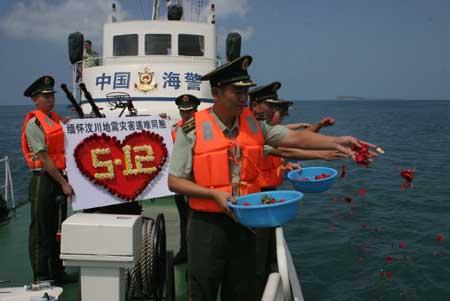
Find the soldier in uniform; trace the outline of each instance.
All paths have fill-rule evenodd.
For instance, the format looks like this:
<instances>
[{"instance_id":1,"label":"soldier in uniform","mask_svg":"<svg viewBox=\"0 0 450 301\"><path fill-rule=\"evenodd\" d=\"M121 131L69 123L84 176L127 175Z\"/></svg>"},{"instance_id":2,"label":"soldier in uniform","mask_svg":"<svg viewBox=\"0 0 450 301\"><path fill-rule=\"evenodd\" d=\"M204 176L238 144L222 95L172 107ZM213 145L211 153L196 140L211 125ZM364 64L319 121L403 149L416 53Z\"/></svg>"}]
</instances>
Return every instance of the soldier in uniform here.
<instances>
[{"instance_id":1,"label":"soldier in uniform","mask_svg":"<svg viewBox=\"0 0 450 301\"><path fill-rule=\"evenodd\" d=\"M188 220L191 214L191 210L184 196L180 194L175 195L175 200L179 216L180 222L180 249L174 258L174 265L186 263L187 259L187 243L186 236L187 226ZM183 126L185 122L192 118L197 110L197 108L200 104L200 100L193 95L187 94L183 94L176 98L175 102L178 108L181 119L175 123L172 129L172 137L175 142L177 131Z\"/></svg>"},{"instance_id":2,"label":"soldier in uniform","mask_svg":"<svg viewBox=\"0 0 450 301\"><path fill-rule=\"evenodd\" d=\"M29 112L26 117L22 130L22 147L26 160L32 171L32 176L30 181L28 197L31 204L31 222L29 230L29 252L35 281L47 280L51 279L58 283L75 282L77 278L65 273L63 269L62 262L59 258L60 247L56 237L59 221L59 214L61 214L61 220L65 219L67 206L65 197L73 196L74 192L65 175L66 162L64 152L64 135L59 116L53 110L55 100L54 79L50 76L43 76L30 85L24 92L24 96L31 97L36 106L36 110Z\"/></svg>"},{"instance_id":3,"label":"soldier in uniform","mask_svg":"<svg viewBox=\"0 0 450 301\"><path fill-rule=\"evenodd\" d=\"M190 300L216 300L219 288L221 286L221 300L256 300L262 297L256 293L255 279L255 236L252 230L238 223L227 201L236 202L235 197L259 191L258 170L262 161L264 144L294 148L337 150L348 155L352 155L351 146L360 144L357 139L349 136L341 137L331 137L304 131L291 131L282 126L271 126L264 122L257 122L247 105L249 87L254 86L247 71L252 60L251 56L243 56L216 69L200 78L210 82L214 103L213 107L197 112L193 118L184 124L182 131L178 131L170 163L168 184L171 190L189 197L189 205L193 211L188 230L188 280Z\"/></svg>"},{"instance_id":4,"label":"soldier in uniform","mask_svg":"<svg viewBox=\"0 0 450 301\"><path fill-rule=\"evenodd\" d=\"M273 147L269 145L264 145L264 158L260 172L259 181L262 191L267 191L276 190L279 185L283 182L285 169L292 170L295 168L301 168L297 163L287 162L283 159L306 160L320 159L329 160L345 159L346 155L334 150L305 150L294 148ZM280 113L286 114L286 108L291 102L279 99L277 91L281 88L281 82L273 82L266 85L254 88L249 92L250 102L250 107L257 120L262 120L273 125L281 123ZM275 233L273 228L258 228L256 231L256 269L255 276L258 295L262 295L268 277L271 271L272 264L276 263L276 250ZM290 129L297 129L305 124L300 123L291 125ZM309 125L305 127L313 127Z\"/></svg>"}]
</instances>

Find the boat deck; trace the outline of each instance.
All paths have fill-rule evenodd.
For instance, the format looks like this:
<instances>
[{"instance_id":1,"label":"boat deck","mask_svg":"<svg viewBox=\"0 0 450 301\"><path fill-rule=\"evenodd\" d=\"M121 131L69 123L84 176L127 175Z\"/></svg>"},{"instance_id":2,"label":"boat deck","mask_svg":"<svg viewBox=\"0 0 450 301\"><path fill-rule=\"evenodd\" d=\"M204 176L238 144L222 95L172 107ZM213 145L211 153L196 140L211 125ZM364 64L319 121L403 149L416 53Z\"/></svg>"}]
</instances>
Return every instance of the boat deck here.
<instances>
[{"instance_id":1,"label":"boat deck","mask_svg":"<svg viewBox=\"0 0 450 301\"><path fill-rule=\"evenodd\" d=\"M28 254L28 230L30 219L30 204L28 203L16 209L16 216L12 218L7 222L0 225L0 245L1 251L0 255L0 292L3 288L10 287L21 287L32 282L32 272ZM167 244L167 250L173 250L175 255L179 248L179 222L177 209L172 197L158 199L157 201L149 200L143 202L144 211L142 215L155 218L158 213L163 213L165 217ZM176 300L187 300L186 271L186 265L176 265L175 270L176 294ZM81 299L79 283L63 285L63 291L61 300L68 301L78 301ZM66 269L70 273L78 272L76 269L70 267ZM0 300L7 295L1 294ZM1 282L1 281L8 280L4 283Z\"/></svg>"}]
</instances>

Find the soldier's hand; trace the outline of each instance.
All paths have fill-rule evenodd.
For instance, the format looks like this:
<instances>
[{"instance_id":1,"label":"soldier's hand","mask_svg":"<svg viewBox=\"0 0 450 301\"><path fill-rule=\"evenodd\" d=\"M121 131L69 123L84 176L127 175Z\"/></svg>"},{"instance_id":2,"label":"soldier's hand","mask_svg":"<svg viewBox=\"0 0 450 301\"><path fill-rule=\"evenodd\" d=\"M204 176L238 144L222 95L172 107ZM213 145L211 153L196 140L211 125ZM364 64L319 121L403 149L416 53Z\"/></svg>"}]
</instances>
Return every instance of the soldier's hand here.
<instances>
[{"instance_id":1,"label":"soldier's hand","mask_svg":"<svg viewBox=\"0 0 450 301\"><path fill-rule=\"evenodd\" d=\"M290 162L286 162L284 163L283 164L283 168L288 170L291 171L295 169L299 172L301 172L301 167L298 163Z\"/></svg>"},{"instance_id":2,"label":"soldier's hand","mask_svg":"<svg viewBox=\"0 0 450 301\"><path fill-rule=\"evenodd\" d=\"M70 117L66 116L65 116L61 118L61 122L64 124L66 124L72 119Z\"/></svg>"},{"instance_id":3,"label":"soldier's hand","mask_svg":"<svg viewBox=\"0 0 450 301\"><path fill-rule=\"evenodd\" d=\"M327 118L323 118L319 123L320 127L326 127L331 126L335 124L335 119L334 119L330 117L325 117Z\"/></svg>"},{"instance_id":4,"label":"soldier's hand","mask_svg":"<svg viewBox=\"0 0 450 301\"><path fill-rule=\"evenodd\" d=\"M337 142L336 150L340 152L348 155L354 158L354 151L350 148L354 145L361 147L361 143L367 144L369 147L374 149L378 147L377 146L373 144L358 139L351 136L343 136L339 137L336 137L336 144ZM371 157L376 157L379 155L373 151L369 151Z\"/></svg>"},{"instance_id":5,"label":"soldier's hand","mask_svg":"<svg viewBox=\"0 0 450 301\"><path fill-rule=\"evenodd\" d=\"M70 197L74 195L74 191L72 187L69 183L66 182L66 183L62 185L62 189L64 194L68 197Z\"/></svg>"},{"instance_id":6,"label":"soldier's hand","mask_svg":"<svg viewBox=\"0 0 450 301\"><path fill-rule=\"evenodd\" d=\"M226 214L234 220L237 221L236 217L231 209L228 205L228 201L230 201L235 204L236 202L235 198L230 194L230 193L218 190L214 190L214 194L213 192L214 199L218 205L224 212Z\"/></svg>"}]
</instances>

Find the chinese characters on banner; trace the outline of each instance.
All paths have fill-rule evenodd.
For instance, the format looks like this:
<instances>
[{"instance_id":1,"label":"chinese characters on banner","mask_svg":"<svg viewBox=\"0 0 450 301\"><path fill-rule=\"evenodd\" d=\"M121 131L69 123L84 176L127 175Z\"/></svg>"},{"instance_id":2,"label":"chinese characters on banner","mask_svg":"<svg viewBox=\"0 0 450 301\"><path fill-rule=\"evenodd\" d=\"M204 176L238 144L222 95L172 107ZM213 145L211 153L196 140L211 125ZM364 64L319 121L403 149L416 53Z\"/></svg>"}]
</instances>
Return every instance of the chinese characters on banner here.
<instances>
[{"instance_id":1,"label":"chinese characters on banner","mask_svg":"<svg viewBox=\"0 0 450 301\"><path fill-rule=\"evenodd\" d=\"M111 205L129 201L146 199L172 195L167 186L169 158L173 147L171 135L171 122L166 119L162 119L157 116L143 116L141 117L78 119L70 120L64 127L68 178L75 191L75 196L72 203L74 210Z\"/></svg>"}]
</instances>

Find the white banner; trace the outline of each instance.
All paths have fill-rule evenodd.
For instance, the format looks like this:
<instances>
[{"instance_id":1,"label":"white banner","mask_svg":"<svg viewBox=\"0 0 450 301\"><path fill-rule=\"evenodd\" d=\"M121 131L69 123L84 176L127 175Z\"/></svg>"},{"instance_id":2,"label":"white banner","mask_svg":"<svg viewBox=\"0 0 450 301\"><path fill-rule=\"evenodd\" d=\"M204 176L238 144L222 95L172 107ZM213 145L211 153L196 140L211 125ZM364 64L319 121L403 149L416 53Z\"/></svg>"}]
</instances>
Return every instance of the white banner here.
<instances>
[{"instance_id":1,"label":"white banner","mask_svg":"<svg viewBox=\"0 0 450 301\"><path fill-rule=\"evenodd\" d=\"M74 119L63 125L65 133L65 143L68 179L75 192L72 204L74 210L111 205L125 202L173 195L168 188L167 182L169 161L173 146L171 135L171 121L157 116L144 116L140 117L110 118Z\"/></svg>"}]
</instances>

